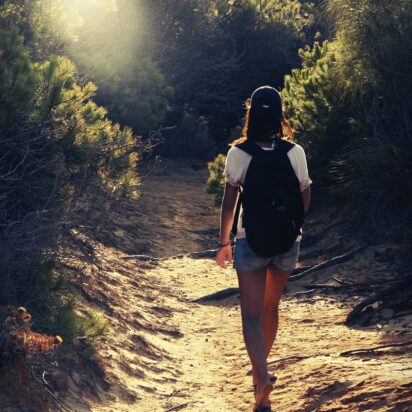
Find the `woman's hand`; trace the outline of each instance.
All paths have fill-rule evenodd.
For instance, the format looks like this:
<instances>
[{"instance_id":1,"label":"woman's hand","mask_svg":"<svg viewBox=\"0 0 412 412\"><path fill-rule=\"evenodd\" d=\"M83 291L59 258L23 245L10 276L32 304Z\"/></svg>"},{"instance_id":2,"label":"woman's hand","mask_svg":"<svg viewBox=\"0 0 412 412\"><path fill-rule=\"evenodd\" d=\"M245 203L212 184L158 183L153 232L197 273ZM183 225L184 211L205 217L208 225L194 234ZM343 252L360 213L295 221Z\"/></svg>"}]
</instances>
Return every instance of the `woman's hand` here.
<instances>
[{"instance_id":1,"label":"woman's hand","mask_svg":"<svg viewBox=\"0 0 412 412\"><path fill-rule=\"evenodd\" d=\"M217 252L217 254L215 260L217 264L223 268L227 267L226 261L229 261L231 264L233 259L232 254L232 249L230 244L228 244L228 245L220 247Z\"/></svg>"}]
</instances>

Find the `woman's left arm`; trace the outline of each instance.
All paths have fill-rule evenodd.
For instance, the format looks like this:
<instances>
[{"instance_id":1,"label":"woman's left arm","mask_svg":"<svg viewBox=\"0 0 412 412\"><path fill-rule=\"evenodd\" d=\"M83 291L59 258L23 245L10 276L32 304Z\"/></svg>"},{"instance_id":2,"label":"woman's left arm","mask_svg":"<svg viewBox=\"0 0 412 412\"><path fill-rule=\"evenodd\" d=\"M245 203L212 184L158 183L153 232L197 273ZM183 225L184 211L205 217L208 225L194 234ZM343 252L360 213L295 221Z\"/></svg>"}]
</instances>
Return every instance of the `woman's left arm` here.
<instances>
[{"instance_id":1,"label":"woman's left arm","mask_svg":"<svg viewBox=\"0 0 412 412\"><path fill-rule=\"evenodd\" d=\"M311 187L309 186L301 192L302 197L304 206L304 210L306 214L307 213L309 209L311 200Z\"/></svg>"}]
</instances>

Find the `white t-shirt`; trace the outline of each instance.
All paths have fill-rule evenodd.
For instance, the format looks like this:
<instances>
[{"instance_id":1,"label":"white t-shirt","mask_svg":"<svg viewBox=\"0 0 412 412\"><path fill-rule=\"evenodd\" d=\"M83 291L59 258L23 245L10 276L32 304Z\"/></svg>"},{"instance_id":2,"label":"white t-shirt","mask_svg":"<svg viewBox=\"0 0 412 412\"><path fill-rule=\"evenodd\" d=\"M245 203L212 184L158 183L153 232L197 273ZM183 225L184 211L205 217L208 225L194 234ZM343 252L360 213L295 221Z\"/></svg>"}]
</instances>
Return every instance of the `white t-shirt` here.
<instances>
[{"instance_id":1,"label":"white t-shirt","mask_svg":"<svg viewBox=\"0 0 412 412\"><path fill-rule=\"evenodd\" d=\"M233 145L228 152L226 159L224 174L227 182L228 183L235 187L243 185L248 167L252 158L249 154ZM312 182L309 176L305 152L301 145L295 144L293 148L288 151L287 155L298 179L300 183L300 188L302 192L313 183ZM243 211L241 206L239 217L236 237L239 238L245 237L245 231L242 225L242 220L241 218ZM274 150L270 147L261 147L265 150Z\"/></svg>"}]
</instances>

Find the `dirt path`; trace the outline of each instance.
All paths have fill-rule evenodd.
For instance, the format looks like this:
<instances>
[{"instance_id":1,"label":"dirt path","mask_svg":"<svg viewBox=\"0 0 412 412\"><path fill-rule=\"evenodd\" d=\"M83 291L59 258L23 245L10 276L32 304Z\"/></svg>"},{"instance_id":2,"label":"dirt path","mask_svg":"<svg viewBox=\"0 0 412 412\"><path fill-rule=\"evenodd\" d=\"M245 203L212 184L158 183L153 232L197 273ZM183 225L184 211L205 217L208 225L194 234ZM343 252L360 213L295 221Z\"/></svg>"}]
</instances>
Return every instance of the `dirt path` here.
<instances>
[{"instance_id":1,"label":"dirt path","mask_svg":"<svg viewBox=\"0 0 412 412\"><path fill-rule=\"evenodd\" d=\"M141 199L127 203L111 214L111 218L96 230L100 239L93 246L99 261L98 267L91 268L83 277L82 288L88 304L102 307L113 324L112 333L101 344L101 362L105 365L107 386L96 384L94 401L87 408L75 395L75 389L67 400L74 410L113 411L250 411L252 407L251 377L247 376L249 364L241 332L239 301L237 296L209 304L192 303L192 299L229 287L237 287L236 276L232 268L225 271L217 267L211 259L178 258L157 262L121 259L123 255L134 253L165 256L213 247L216 242L218 217L211 198L203 192L207 171L200 162L169 162L143 179ZM275 410L284 412L335 411L412 411L412 358L407 346L345 357L340 352L352 349L373 347L385 343L402 342L412 339L412 317L405 316L391 321L383 319L377 325L356 329L345 327L344 321L349 309L362 297L336 291L298 295L310 281L326 283L335 275L343 279L361 280L391 277L392 261L376 257L395 245L381 245L373 250L367 249L349 262L321 272L311 278L290 284L281 308L281 323L279 336L270 356L270 369L280 377L271 398ZM306 234L322 233L322 238L314 245L304 248L302 265L311 264L337 253L344 252L357 242L346 241L337 227L329 228L334 211L325 209L320 216L315 213L307 224ZM83 384L81 376L71 377L77 388Z\"/></svg>"}]
</instances>

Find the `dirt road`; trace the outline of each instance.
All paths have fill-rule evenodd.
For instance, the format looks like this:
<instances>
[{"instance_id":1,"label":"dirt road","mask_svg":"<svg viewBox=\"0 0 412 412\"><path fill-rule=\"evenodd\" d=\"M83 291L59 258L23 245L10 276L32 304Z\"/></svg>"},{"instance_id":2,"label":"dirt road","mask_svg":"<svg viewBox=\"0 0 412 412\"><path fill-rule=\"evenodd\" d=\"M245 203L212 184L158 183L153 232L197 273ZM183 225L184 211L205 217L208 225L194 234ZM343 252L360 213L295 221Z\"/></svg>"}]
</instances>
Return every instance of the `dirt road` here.
<instances>
[{"instance_id":1,"label":"dirt road","mask_svg":"<svg viewBox=\"0 0 412 412\"><path fill-rule=\"evenodd\" d=\"M235 412L252 410L253 400L249 363L242 337L238 295L205 304L193 303L194 299L225 288L238 286L234 269L223 270L217 267L211 258L175 258L159 261L122 258L133 253L162 257L214 247L217 239L218 216L212 200L203 190L208 171L200 161L168 161L143 178L140 199L122 203L101 226L97 227L93 245L99 264L86 271L81 286L88 305L101 307L113 325L111 333L101 344L100 352L107 385L95 384L93 399L86 402L76 395L76 389L86 384L81 376L71 375L72 389L66 401L74 410L113 411L222 411ZM319 272L297 282L290 283L281 307L279 336L270 356L270 370L278 375L278 381L271 395L274 410L284 412L335 411L412 411L412 365L411 346L389 348L343 356L344 351L412 340L412 316L401 316L394 320L382 319L368 327L348 328L344 323L346 314L368 291L341 287L331 277L358 282L379 278L382 282L393 275L393 262L385 257L384 251L397 246L385 244L366 249L347 262ZM318 240L303 247L301 265L311 265L345 252L357 244L356 240L350 240L341 233L339 225L333 226L335 210L323 208L321 213L314 210L305 228L305 237ZM322 284L332 282L330 288L314 288L313 284Z\"/></svg>"}]
</instances>

